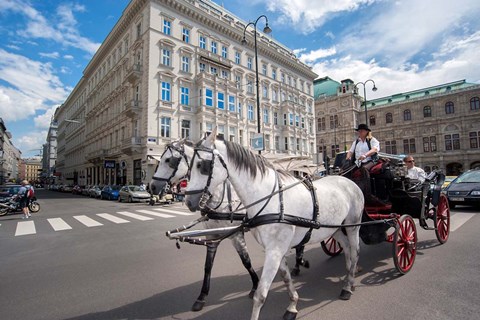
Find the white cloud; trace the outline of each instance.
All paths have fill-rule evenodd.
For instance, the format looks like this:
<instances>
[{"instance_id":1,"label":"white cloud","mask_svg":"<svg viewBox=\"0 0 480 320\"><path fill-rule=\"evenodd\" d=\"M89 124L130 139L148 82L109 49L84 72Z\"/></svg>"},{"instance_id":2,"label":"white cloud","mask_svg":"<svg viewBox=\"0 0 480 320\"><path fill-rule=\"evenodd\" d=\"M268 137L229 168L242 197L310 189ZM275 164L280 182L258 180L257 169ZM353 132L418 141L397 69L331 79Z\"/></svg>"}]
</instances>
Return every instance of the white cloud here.
<instances>
[{"instance_id":1,"label":"white cloud","mask_svg":"<svg viewBox=\"0 0 480 320\"><path fill-rule=\"evenodd\" d=\"M72 60L75 58L71 55L67 54L68 55L64 55L63 58L66 60Z\"/></svg>"},{"instance_id":2,"label":"white cloud","mask_svg":"<svg viewBox=\"0 0 480 320\"><path fill-rule=\"evenodd\" d=\"M6 47L13 50L17 50L18 51L22 49L19 47L19 46L11 44L7 45Z\"/></svg>"},{"instance_id":3,"label":"white cloud","mask_svg":"<svg viewBox=\"0 0 480 320\"><path fill-rule=\"evenodd\" d=\"M35 127L39 129L47 129L50 127L51 121L56 109L57 109L58 105L54 105L48 109L43 114L39 115L34 118Z\"/></svg>"},{"instance_id":4,"label":"white cloud","mask_svg":"<svg viewBox=\"0 0 480 320\"><path fill-rule=\"evenodd\" d=\"M323 49L313 50L308 53L304 53L298 52L301 54L298 56L301 61L305 63L309 63L314 62L322 58L325 58L336 54L336 50L335 47L331 47L333 48ZM295 51L294 52L297 54Z\"/></svg>"},{"instance_id":5,"label":"white cloud","mask_svg":"<svg viewBox=\"0 0 480 320\"><path fill-rule=\"evenodd\" d=\"M40 52L39 55L42 57L50 58L54 59L58 59L59 55L59 53L58 52L44 53Z\"/></svg>"},{"instance_id":6,"label":"white cloud","mask_svg":"<svg viewBox=\"0 0 480 320\"><path fill-rule=\"evenodd\" d=\"M42 150L41 151L42 146L45 142L45 138L47 134L47 130L38 130L36 131L32 131L30 134L22 136L18 138L13 138L14 143L16 147L22 151L22 158L34 156L41 154Z\"/></svg>"}]
</instances>

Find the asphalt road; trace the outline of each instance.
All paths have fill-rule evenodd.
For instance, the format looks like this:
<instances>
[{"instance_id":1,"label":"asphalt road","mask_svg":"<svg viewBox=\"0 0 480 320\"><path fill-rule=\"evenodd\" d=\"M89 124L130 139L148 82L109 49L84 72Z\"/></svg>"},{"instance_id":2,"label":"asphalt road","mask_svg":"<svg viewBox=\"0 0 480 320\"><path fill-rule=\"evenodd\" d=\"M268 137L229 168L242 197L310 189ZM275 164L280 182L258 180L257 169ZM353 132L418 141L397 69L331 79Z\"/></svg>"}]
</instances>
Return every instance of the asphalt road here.
<instances>
[{"instance_id":1,"label":"asphalt road","mask_svg":"<svg viewBox=\"0 0 480 320\"><path fill-rule=\"evenodd\" d=\"M0 217L0 319L79 319L249 319L252 305L248 295L251 285L250 279L229 241L222 243L216 257L207 304L201 312L193 313L189 310L198 295L202 284L205 247L184 244L177 250L174 242L165 238L165 231L185 224L197 217L179 203L166 207L103 201L48 191L37 190L42 210L29 221L22 220L19 214ZM364 270L357 276L357 287L350 301L338 300L345 271L343 256L328 258L317 245L309 246L305 254L311 266L294 279L300 297L298 319L478 319L480 310L480 272L480 247L478 235L480 228L480 215L475 209L460 207L452 211L452 233L446 245L439 245L432 231L419 230L418 254L412 271L402 277L394 270L390 243L369 246L362 244L360 263ZM274 281L260 319L281 319L288 302L288 297L281 280L278 276ZM254 267L260 275L264 253L248 232L246 237ZM293 267L293 255L288 259Z\"/></svg>"}]
</instances>

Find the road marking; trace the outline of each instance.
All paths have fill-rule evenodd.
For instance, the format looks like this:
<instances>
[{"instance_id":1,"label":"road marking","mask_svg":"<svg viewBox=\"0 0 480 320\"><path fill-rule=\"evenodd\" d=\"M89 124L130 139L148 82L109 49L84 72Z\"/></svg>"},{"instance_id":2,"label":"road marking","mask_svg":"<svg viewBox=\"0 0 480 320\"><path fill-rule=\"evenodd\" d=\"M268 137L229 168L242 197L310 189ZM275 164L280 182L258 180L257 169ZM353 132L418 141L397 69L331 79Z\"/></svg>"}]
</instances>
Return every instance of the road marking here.
<instances>
[{"instance_id":1,"label":"road marking","mask_svg":"<svg viewBox=\"0 0 480 320\"><path fill-rule=\"evenodd\" d=\"M15 236L19 236L32 234L36 234L36 230L35 226L34 221L27 221L23 222L19 222L16 229Z\"/></svg>"},{"instance_id":2,"label":"road marking","mask_svg":"<svg viewBox=\"0 0 480 320\"><path fill-rule=\"evenodd\" d=\"M189 216L193 215L196 213L187 212L172 210L161 208L157 208L152 210L163 212L166 213L173 213L173 214Z\"/></svg>"},{"instance_id":3,"label":"road marking","mask_svg":"<svg viewBox=\"0 0 480 320\"><path fill-rule=\"evenodd\" d=\"M105 219L118 224L125 223L129 223L130 221L117 217L107 213L101 213L97 215Z\"/></svg>"},{"instance_id":4,"label":"road marking","mask_svg":"<svg viewBox=\"0 0 480 320\"><path fill-rule=\"evenodd\" d=\"M135 210L138 212L147 214L159 217L166 218L173 218L174 216L172 215L159 213L159 212L147 210Z\"/></svg>"},{"instance_id":5,"label":"road marking","mask_svg":"<svg viewBox=\"0 0 480 320\"><path fill-rule=\"evenodd\" d=\"M59 218L50 218L52 219L47 219L47 220L55 231L70 230L73 228L67 224L63 219Z\"/></svg>"},{"instance_id":6,"label":"road marking","mask_svg":"<svg viewBox=\"0 0 480 320\"><path fill-rule=\"evenodd\" d=\"M102 226L103 224L94 220L89 217L85 215L81 215L77 216L72 216L81 223L88 227Z\"/></svg>"},{"instance_id":7,"label":"road marking","mask_svg":"<svg viewBox=\"0 0 480 320\"><path fill-rule=\"evenodd\" d=\"M154 219L150 217L147 217L133 213L125 211L120 211L122 212L117 212L117 214L125 215L125 216L139 220L143 221L152 220Z\"/></svg>"},{"instance_id":8,"label":"road marking","mask_svg":"<svg viewBox=\"0 0 480 320\"><path fill-rule=\"evenodd\" d=\"M459 228L475 215L476 214L470 213L460 212L453 215L451 219L450 232L452 232L458 229ZM452 219L454 216L455 218L456 219Z\"/></svg>"}]
</instances>

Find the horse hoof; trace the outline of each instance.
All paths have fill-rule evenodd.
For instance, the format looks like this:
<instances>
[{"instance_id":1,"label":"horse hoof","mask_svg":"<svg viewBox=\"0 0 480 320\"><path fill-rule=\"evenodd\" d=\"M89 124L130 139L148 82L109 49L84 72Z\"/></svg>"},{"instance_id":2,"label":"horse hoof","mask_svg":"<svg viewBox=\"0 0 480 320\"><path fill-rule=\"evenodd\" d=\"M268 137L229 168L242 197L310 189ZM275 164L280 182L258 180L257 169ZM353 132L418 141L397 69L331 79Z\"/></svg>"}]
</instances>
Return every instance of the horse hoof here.
<instances>
[{"instance_id":1,"label":"horse hoof","mask_svg":"<svg viewBox=\"0 0 480 320\"><path fill-rule=\"evenodd\" d=\"M251 289L250 293L249 294L249 298L252 299L253 299L256 289Z\"/></svg>"},{"instance_id":2,"label":"horse hoof","mask_svg":"<svg viewBox=\"0 0 480 320\"><path fill-rule=\"evenodd\" d=\"M291 312L287 310L284 315L283 318L285 320L292 320L296 319L297 313Z\"/></svg>"},{"instance_id":3,"label":"horse hoof","mask_svg":"<svg viewBox=\"0 0 480 320\"><path fill-rule=\"evenodd\" d=\"M349 300L352 294L352 293L346 290L342 289L341 293L339 298L342 300Z\"/></svg>"},{"instance_id":4,"label":"horse hoof","mask_svg":"<svg viewBox=\"0 0 480 320\"><path fill-rule=\"evenodd\" d=\"M300 268L294 267L296 268L292 269L291 274L293 276L298 276L300 272Z\"/></svg>"},{"instance_id":5,"label":"horse hoof","mask_svg":"<svg viewBox=\"0 0 480 320\"><path fill-rule=\"evenodd\" d=\"M200 311L202 310L205 304L205 301L197 300L193 305L191 310L195 312Z\"/></svg>"},{"instance_id":6,"label":"horse hoof","mask_svg":"<svg viewBox=\"0 0 480 320\"><path fill-rule=\"evenodd\" d=\"M305 260L304 265L304 267L308 269L309 267L310 269L310 266L309 261Z\"/></svg>"}]
</instances>

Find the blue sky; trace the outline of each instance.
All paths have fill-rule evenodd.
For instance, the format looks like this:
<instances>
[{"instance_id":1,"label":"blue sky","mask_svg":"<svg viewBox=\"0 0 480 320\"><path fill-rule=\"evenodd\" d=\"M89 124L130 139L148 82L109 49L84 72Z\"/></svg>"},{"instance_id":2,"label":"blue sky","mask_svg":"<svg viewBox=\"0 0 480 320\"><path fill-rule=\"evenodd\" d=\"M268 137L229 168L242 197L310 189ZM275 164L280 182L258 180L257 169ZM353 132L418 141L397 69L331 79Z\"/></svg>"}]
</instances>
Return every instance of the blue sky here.
<instances>
[{"instance_id":1,"label":"blue sky","mask_svg":"<svg viewBox=\"0 0 480 320\"><path fill-rule=\"evenodd\" d=\"M268 16L273 37L291 49L321 77L328 76L336 80L349 78L356 82L374 78L379 91L367 93L370 99L463 79L473 83L480 83L480 69L477 64L480 48L480 0L294 0L224 0L217 3L245 21L256 19L261 13ZM98 47L108 34L128 4L130 0L81 0L73 1L51 0L0 0L0 114L13 136L13 141L26 157L35 155L45 142L48 126L55 108L63 102L81 77L84 69ZM259 28L263 28L263 22L259 22Z\"/></svg>"}]
</instances>

